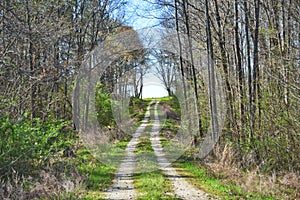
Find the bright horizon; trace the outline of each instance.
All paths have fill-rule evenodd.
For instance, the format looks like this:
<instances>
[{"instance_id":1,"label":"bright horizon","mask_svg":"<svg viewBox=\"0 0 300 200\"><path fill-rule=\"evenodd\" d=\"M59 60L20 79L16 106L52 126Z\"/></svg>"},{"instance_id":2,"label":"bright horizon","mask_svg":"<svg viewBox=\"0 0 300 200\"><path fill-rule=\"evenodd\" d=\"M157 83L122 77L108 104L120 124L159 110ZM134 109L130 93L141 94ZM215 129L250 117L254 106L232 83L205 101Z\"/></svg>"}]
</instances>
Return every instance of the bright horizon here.
<instances>
[{"instance_id":1,"label":"bright horizon","mask_svg":"<svg viewBox=\"0 0 300 200\"><path fill-rule=\"evenodd\" d=\"M158 98L168 96L168 94L166 90L163 86L160 81L157 77L152 77L148 79L145 79L144 84L143 90L142 93L142 98ZM157 81L152 81L155 79L157 79Z\"/></svg>"}]
</instances>

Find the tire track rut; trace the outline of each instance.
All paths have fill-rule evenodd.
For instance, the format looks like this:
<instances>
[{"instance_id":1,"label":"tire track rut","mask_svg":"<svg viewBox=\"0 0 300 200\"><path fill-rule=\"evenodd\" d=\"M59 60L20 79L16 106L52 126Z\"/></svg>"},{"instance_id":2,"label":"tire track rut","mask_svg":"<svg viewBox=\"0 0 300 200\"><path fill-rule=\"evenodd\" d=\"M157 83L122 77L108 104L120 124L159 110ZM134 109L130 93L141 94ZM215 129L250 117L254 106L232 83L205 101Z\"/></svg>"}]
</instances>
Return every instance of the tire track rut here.
<instances>
[{"instance_id":1,"label":"tire track rut","mask_svg":"<svg viewBox=\"0 0 300 200\"><path fill-rule=\"evenodd\" d=\"M134 152L139 141L139 139L145 129L150 118L150 108L153 102L148 105L145 115L144 119L141 124L136 131L131 140L128 144L125 151L127 155L125 157L122 161L118 169L115 177L113 181L113 186L109 188L106 192L106 199L118 200L122 199L126 200L131 199L136 199L137 197L133 182L133 176L135 171L136 163L136 156ZM172 183L174 192L174 196L180 199L193 200L205 200L209 199L208 194L201 190L196 188L188 182L181 176L180 176L172 166L172 165L167 159L164 153L160 140L161 139L159 134L160 128L160 123L157 110L158 104L159 103L157 100L154 110L154 117L150 137L151 145L157 158L157 162L159 167L166 176Z\"/></svg>"},{"instance_id":2,"label":"tire track rut","mask_svg":"<svg viewBox=\"0 0 300 200\"><path fill-rule=\"evenodd\" d=\"M160 140L161 139L159 134L160 128L160 124L158 115L157 111L158 101L155 106L153 125L151 135L151 139L150 137L152 147L157 158L158 164L163 172L169 179L172 183L174 192L175 193L175 197L182 199L193 200L204 200L209 199L208 194L203 191L196 188L189 183L182 177L180 176L172 166L165 156Z\"/></svg>"},{"instance_id":3,"label":"tire track rut","mask_svg":"<svg viewBox=\"0 0 300 200\"><path fill-rule=\"evenodd\" d=\"M136 199L137 196L134 188L133 181L133 176L136 163L136 157L134 152L139 141L139 139L141 135L145 129L150 118L150 111L151 103L150 103L147 108L144 119L134 134L133 137L127 145L126 149L125 150L127 155L126 156L122 161L118 169L114 179L113 182L113 186L108 189L105 193L106 193L106 199L119 200L123 199L125 200L132 199Z\"/></svg>"}]
</instances>

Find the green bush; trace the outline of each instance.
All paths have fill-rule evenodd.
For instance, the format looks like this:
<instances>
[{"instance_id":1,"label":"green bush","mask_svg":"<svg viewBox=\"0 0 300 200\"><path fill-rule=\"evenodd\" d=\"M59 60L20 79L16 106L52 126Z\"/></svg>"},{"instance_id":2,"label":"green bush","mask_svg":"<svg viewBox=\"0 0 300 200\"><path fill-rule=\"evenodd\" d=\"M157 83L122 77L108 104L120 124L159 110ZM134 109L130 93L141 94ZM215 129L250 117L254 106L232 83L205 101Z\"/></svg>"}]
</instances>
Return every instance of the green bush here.
<instances>
[{"instance_id":1,"label":"green bush","mask_svg":"<svg viewBox=\"0 0 300 200\"><path fill-rule=\"evenodd\" d=\"M113 117L111 105L112 105L111 99L111 95L107 87L101 84L99 82L96 87L96 101L95 106L96 104L97 117L99 124L104 127L109 126L111 126L115 124L114 118Z\"/></svg>"},{"instance_id":2,"label":"green bush","mask_svg":"<svg viewBox=\"0 0 300 200\"><path fill-rule=\"evenodd\" d=\"M44 165L49 158L56 153L67 149L71 142L73 136L66 130L62 127L66 127L71 122L52 119L52 120L45 122L41 122L40 119L35 119L31 121L27 119L18 123L14 123L6 117L2 117L0 120L0 170L1 178L9 176L12 172L16 171L20 174L32 174L36 169L42 165Z\"/></svg>"}]
</instances>

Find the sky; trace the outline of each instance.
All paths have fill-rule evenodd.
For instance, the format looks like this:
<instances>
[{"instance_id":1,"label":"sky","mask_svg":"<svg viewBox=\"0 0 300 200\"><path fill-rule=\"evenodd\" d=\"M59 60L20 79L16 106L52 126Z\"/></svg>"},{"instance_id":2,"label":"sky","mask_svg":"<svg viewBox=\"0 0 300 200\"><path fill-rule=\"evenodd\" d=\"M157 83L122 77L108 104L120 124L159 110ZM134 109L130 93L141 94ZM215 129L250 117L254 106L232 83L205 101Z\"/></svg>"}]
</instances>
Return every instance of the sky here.
<instances>
[{"instance_id":1,"label":"sky","mask_svg":"<svg viewBox=\"0 0 300 200\"><path fill-rule=\"evenodd\" d=\"M154 9L154 7L150 2L149 4L149 0L145 1L141 0L128 0L128 3L126 9L126 13L125 17L127 22L127 25L131 26L136 30L144 29L146 28L150 28L158 25L159 21L153 17L158 14L159 11ZM149 73L145 75L144 81L143 94L143 98L162 97L169 95L160 80L152 73L150 72L154 70L149 70L150 71Z\"/></svg>"},{"instance_id":2,"label":"sky","mask_svg":"<svg viewBox=\"0 0 300 200\"><path fill-rule=\"evenodd\" d=\"M144 80L143 91L143 98L161 97L169 96L166 90L163 86L163 85L159 79L151 73L147 75L146 75Z\"/></svg>"},{"instance_id":3,"label":"sky","mask_svg":"<svg viewBox=\"0 0 300 200\"><path fill-rule=\"evenodd\" d=\"M156 20L154 16L159 14L157 9L155 11L154 5L149 2L151 0L128 0L128 3L126 7L126 12L125 17L127 22L129 26L131 26L136 30L140 29L147 28L157 25L159 23L157 19Z\"/></svg>"}]
</instances>

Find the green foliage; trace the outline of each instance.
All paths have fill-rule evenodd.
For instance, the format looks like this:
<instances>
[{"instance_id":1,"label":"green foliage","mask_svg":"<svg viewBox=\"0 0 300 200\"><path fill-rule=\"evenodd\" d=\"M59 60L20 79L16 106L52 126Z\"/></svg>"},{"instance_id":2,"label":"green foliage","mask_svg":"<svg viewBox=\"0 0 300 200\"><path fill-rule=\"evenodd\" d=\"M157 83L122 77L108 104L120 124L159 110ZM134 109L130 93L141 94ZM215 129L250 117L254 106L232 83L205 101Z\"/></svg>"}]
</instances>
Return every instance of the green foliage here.
<instances>
[{"instance_id":1,"label":"green foliage","mask_svg":"<svg viewBox=\"0 0 300 200\"><path fill-rule=\"evenodd\" d=\"M108 187L111 183L114 176L115 170L113 167L105 165L99 161L94 158L87 150L82 150L78 152L77 157L78 155L78 160L76 160L80 163L78 167L79 171L83 174L88 174L88 178L85 184L88 190L94 190L92 191L102 190Z\"/></svg>"},{"instance_id":2,"label":"green foliage","mask_svg":"<svg viewBox=\"0 0 300 200\"><path fill-rule=\"evenodd\" d=\"M151 146L151 142L149 137L141 137L139 140L139 142L136 147L136 153L142 154L143 153L148 153L153 152L153 150Z\"/></svg>"},{"instance_id":3,"label":"green foliage","mask_svg":"<svg viewBox=\"0 0 300 200\"><path fill-rule=\"evenodd\" d=\"M98 83L96 87L96 103L95 103L97 114L97 118L101 126L105 127L107 126L111 126L115 124L115 122L113 118L112 109L111 107L112 103L111 99L111 95L107 87L99 83Z\"/></svg>"},{"instance_id":4,"label":"green foliage","mask_svg":"<svg viewBox=\"0 0 300 200\"><path fill-rule=\"evenodd\" d=\"M143 120L145 115L145 113L147 109L148 104L153 100L149 99L142 99L134 97L131 97L129 107L129 112L131 116L131 117L135 118L139 121Z\"/></svg>"},{"instance_id":5,"label":"green foliage","mask_svg":"<svg viewBox=\"0 0 300 200\"><path fill-rule=\"evenodd\" d=\"M18 123L14 123L7 118L4 117L0 119L0 174L3 176L9 176L13 171L17 171L19 174L32 173L34 169L41 165L52 155L58 152L62 154L64 150L70 146L75 138L68 130L62 128L66 126L71 122L67 121L57 120L53 119L44 123L39 119L34 119L30 121L26 119Z\"/></svg>"}]
</instances>

